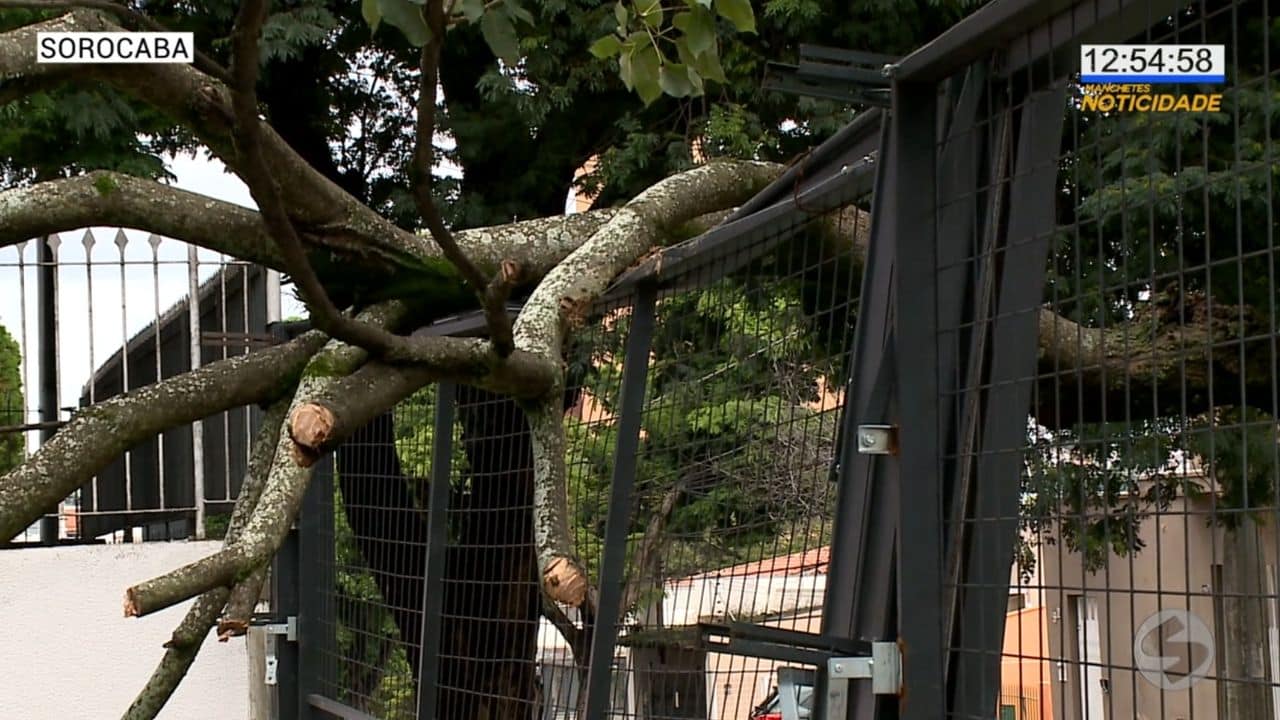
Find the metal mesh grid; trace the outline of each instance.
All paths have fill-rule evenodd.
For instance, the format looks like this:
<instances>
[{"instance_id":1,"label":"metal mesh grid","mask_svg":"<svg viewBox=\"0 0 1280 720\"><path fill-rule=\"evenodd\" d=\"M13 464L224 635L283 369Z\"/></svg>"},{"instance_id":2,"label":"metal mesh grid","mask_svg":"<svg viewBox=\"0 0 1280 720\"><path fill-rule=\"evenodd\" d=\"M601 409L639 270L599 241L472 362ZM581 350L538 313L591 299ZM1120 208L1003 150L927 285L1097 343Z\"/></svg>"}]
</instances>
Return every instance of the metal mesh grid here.
<instances>
[{"instance_id":1,"label":"metal mesh grid","mask_svg":"<svg viewBox=\"0 0 1280 720\"><path fill-rule=\"evenodd\" d=\"M831 479L849 346L861 269L851 242L865 239L867 215L853 207L780 232L792 238L748 263L780 237L768 237L691 272L684 291L658 299L642 421L635 504L629 536L620 643L633 687L628 707L615 707L613 717L660 718L739 718L767 700L777 681L775 661L718 652L704 640L704 631L733 621L814 633L820 630L835 489ZM742 268L723 277L723 264Z\"/></svg>"},{"instance_id":2,"label":"metal mesh grid","mask_svg":"<svg viewBox=\"0 0 1280 720\"><path fill-rule=\"evenodd\" d=\"M1039 89L1065 69L1051 66L986 82L978 120L962 137L979 148L985 173L969 191L939 193L938 218L964 204L975 208L958 258L939 250L938 282L964 274L969 288L963 320L952 324L940 298L938 353L962 360L942 370L943 436L950 445L939 473L955 478L945 523L949 547L946 592L961 598L951 623L950 716L970 718L1270 718L1280 711L1280 608L1275 577L1280 545L1276 529L1277 417L1273 135L1275 10L1267 2L1196 2L1169 13L1151 3L1145 32L1116 42L1227 45L1227 85L1152 86L1153 93L1222 93L1221 112L1099 112L1083 107L1082 96L1095 90L1072 83L1062 95ZM1042 197L1020 205L1017 192L1050 170L1054 180ZM1061 146L1031 125L1031 116L1062 118Z\"/></svg>"},{"instance_id":3,"label":"metal mesh grid","mask_svg":"<svg viewBox=\"0 0 1280 720\"><path fill-rule=\"evenodd\" d=\"M569 506L575 546L594 587L586 609L557 606L540 593L532 533L533 482L531 442L523 412L515 401L466 387L451 388L454 416L448 476L447 547L440 584L426 587L429 476L438 477L434 389L424 390L352 438L337 451L332 530L320 541L335 548L322 605L321 695L378 718L423 718L429 682L436 718L583 718L590 665L608 670L609 717L745 717L770 695L780 663L717 652L700 637L704 625L720 627L731 620L812 632L819 630L834 491L832 472L849 346L868 217L852 206L777 232L684 275L681 290L659 298L650 349L636 358L646 368L648 392L640 409L640 452L617 467L623 380L640 295L626 295L596 309L587 325L576 332L568 356L565 414ZM608 512L618 501L617 472L635 473L635 491L627 509L625 564L604 567ZM623 582L611 659L592 658L604 584ZM439 611L439 655L422 648L425 615Z\"/></svg>"}]
</instances>

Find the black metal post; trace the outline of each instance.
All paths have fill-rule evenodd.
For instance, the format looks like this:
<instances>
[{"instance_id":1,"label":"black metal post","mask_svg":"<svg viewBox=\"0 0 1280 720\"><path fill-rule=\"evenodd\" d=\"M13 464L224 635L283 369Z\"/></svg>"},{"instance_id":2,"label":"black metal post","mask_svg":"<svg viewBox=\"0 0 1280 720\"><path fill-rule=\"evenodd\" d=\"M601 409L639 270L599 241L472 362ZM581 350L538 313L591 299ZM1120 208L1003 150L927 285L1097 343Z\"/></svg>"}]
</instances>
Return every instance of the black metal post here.
<instances>
[{"instance_id":1,"label":"black metal post","mask_svg":"<svg viewBox=\"0 0 1280 720\"><path fill-rule=\"evenodd\" d=\"M295 526L289 533L275 557L270 574L271 582L271 610L276 622L286 622L288 617L297 615L299 600L300 547L299 531ZM290 643L282 636L267 637L269 650L273 642L277 661L274 711L273 720L293 720L300 717L304 705L300 704L301 695L299 691L299 652L298 643Z\"/></svg>"},{"instance_id":2,"label":"black metal post","mask_svg":"<svg viewBox=\"0 0 1280 720\"><path fill-rule=\"evenodd\" d=\"M317 717L317 713L305 699L312 694L321 694L336 678L325 678L327 660L335 655L333 648L335 622L332 604L324 602L331 594L335 579L331 576L334 566L334 456L330 453L315 465L311 481L303 500L297 523L298 566L297 573L297 618L298 638L294 647L297 653L297 694L300 717Z\"/></svg>"},{"instance_id":3,"label":"black metal post","mask_svg":"<svg viewBox=\"0 0 1280 720\"><path fill-rule=\"evenodd\" d=\"M1065 85L1029 96L1022 110L1014 178L1009 189L1009 209L997 309L992 332L993 352L989 372L981 387L988 388L973 492L973 508L962 581L956 644L967 656L957 660L952 679L953 711L958 717L989 713L998 696L1000 655L1010 570L1017 537L1020 483L1036 359L1039 312L1044 289L1044 270L1055 220L1055 192L1058 173L1058 152L1064 118Z\"/></svg>"},{"instance_id":4,"label":"black metal post","mask_svg":"<svg viewBox=\"0 0 1280 720\"><path fill-rule=\"evenodd\" d=\"M59 419L58 378L57 255L52 243L57 241L52 236L37 240L37 262L40 270L37 277L39 352L38 364L40 371L39 394L39 418L41 423L56 423ZM58 543L59 527L58 506L45 510L54 514L42 516L39 523L40 542L46 546ZM39 435L42 446L57 431L50 425L41 429Z\"/></svg>"},{"instance_id":5,"label":"black metal post","mask_svg":"<svg viewBox=\"0 0 1280 720\"><path fill-rule=\"evenodd\" d=\"M872 208L872 226L865 265L848 382L846 388L836 480L838 484L828 584L824 599L822 634L835 638L874 641L890 639L894 586L893 546L897 521L897 465L883 457L857 453L857 429L859 425L889 422L896 367L893 361L893 277L895 265L895 247L884 240L893 236L888 191L896 174L894 153L887 141L895 121L891 118L884 124ZM868 691L849 706L850 716L871 718L875 701L866 683L853 683L855 692ZM829 711L824 667L818 675L816 718ZM839 713L839 706L833 702L829 710Z\"/></svg>"},{"instance_id":6,"label":"black metal post","mask_svg":"<svg viewBox=\"0 0 1280 720\"><path fill-rule=\"evenodd\" d=\"M427 529L428 540L426 566L424 570L423 613L417 698L418 702L417 720L431 720L435 717L438 692L439 655L442 632L441 621L444 597L442 590L447 556L447 517L451 492L454 415L456 408L456 390L454 384L441 382L437 386Z\"/></svg>"},{"instance_id":7,"label":"black metal post","mask_svg":"<svg viewBox=\"0 0 1280 720\"><path fill-rule=\"evenodd\" d=\"M894 129L891 140L896 182L886 188L891 197L893 234L884 238L896 246L898 259L895 292L899 425L898 492L911 502L898 502L898 638L903 649L903 683L907 700L898 707L898 717L923 720L944 717L941 592L942 564L941 560L942 520L941 507L937 324L937 228L935 214L938 92L935 83L895 83L893 95Z\"/></svg>"},{"instance_id":8,"label":"black metal post","mask_svg":"<svg viewBox=\"0 0 1280 720\"><path fill-rule=\"evenodd\" d=\"M606 521L603 555L600 565L599 602L589 658L585 720L602 720L609 708L614 657L625 576L626 542L631 518L641 422L646 391L650 349L656 308L656 292L651 285L638 286L625 353L621 386L620 413L609 509Z\"/></svg>"}]
</instances>

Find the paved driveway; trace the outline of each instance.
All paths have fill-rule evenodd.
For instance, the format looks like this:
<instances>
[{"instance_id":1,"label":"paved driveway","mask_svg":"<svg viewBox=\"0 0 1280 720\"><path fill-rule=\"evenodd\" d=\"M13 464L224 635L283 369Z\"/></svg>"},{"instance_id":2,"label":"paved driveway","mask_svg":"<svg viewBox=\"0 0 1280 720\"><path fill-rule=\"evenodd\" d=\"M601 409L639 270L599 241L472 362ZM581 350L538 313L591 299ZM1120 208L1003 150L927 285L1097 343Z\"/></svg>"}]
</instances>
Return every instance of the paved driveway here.
<instances>
[{"instance_id":1,"label":"paved driveway","mask_svg":"<svg viewBox=\"0 0 1280 720\"><path fill-rule=\"evenodd\" d=\"M114 720L128 707L164 652L162 646L187 609L188 603L141 619L125 619L122 614L123 590L129 585L217 551L220 542L175 542L0 550L0 718L7 720ZM245 720L248 714L248 673L244 638L222 644L208 638L188 677L159 717L169 720Z\"/></svg>"}]
</instances>

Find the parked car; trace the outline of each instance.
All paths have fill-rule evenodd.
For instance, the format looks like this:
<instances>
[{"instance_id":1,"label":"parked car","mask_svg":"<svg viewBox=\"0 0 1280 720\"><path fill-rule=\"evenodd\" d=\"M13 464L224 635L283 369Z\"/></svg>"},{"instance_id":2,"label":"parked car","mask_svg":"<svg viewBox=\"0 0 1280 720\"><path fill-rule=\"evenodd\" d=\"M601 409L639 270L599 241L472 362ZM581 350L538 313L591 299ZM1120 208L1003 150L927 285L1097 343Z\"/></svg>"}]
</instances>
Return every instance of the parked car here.
<instances>
[{"instance_id":1,"label":"parked car","mask_svg":"<svg viewBox=\"0 0 1280 720\"><path fill-rule=\"evenodd\" d=\"M751 712L750 720L792 720L794 719L783 717L778 689L774 688L766 699ZM813 700L813 686L799 685L796 688L799 716L795 720L810 720L812 716Z\"/></svg>"}]
</instances>

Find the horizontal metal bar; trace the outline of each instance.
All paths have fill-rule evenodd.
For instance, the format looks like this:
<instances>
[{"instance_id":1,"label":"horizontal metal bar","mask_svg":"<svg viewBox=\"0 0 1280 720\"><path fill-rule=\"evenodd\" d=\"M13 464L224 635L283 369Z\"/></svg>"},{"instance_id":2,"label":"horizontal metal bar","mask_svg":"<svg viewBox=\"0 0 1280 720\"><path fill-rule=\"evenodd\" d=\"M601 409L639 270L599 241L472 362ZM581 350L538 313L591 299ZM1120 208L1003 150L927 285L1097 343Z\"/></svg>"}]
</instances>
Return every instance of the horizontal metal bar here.
<instances>
[{"instance_id":1,"label":"horizontal metal bar","mask_svg":"<svg viewBox=\"0 0 1280 720\"><path fill-rule=\"evenodd\" d=\"M742 639L731 639L726 643L707 642L707 649L718 653L818 666L824 665L832 655L828 652Z\"/></svg>"},{"instance_id":2,"label":"horizontal metal bar","mask_svg":"<svg viewBox=\"0 0 1280 720\"><path fill-rule=\"evenodd\" d=\"M724 223L701 235L657 254L621 276L605 295L604 301L624 295L642 281L656 281L663 290L680 288L680 280L693 278L691 271L706 268L715 263L716 277L724 277L770 251L790 236L788 231L804 221L848 204L871 190L875 161L874 156L861 159L841 168L797 197L792 197L734 221ZM696 282L705 283L711 279L697 272Z\"/></svg>"},{"instance_id":3,"label":"horizontal metal bar","mask_svg":"<svg viewBox=\"0 0 1280 720\"><path fill-rule=\"evenodd\" d=\"M380 720L375 716L371 715L352 707L317 694L308 694L307 703L311 706L331 716L345 720Z\"/></svg>"},{"instance_id":4,"label":"horizontal metal bar","mask_svg":"<svg viewBox=\"0 0 1280 720\"><path fill-rule=\"evenodd\" d=\"M862 157L878 151L884 115L880 109L873 109L857 114L853 120L820 145L803 156L801 160L791 165L775 180L732 213L722 224L738 220L779 202L812 184L832 167L839 167L845 159Z\"/></svg>"},{"instance_id":5,"label":"horizontal metal bar","mask_svg":"<svg viewBox=\"0 0 1280 720\"><path fill-rule=\"evenodd\" d=\"M827 60L852 64L860 64L872 67L881 67L886 64L896 63L902 59L898 56L862 51L850 50L821 45L805 44L801 43L799 51L802 63L808 59Z\"/></svg>"},{"instance_id":6,"label":"horizontal metal bar","mask_svg":"<svg viewBox=\"0 0 1280 720\"><path fill-rule=\"evenodd\" d=\"M799 75L806 79L831 80L847 84L851 92L865 91L868 87L888 90L889 80L879 67L874 69L847 65L802 60L795 68Z\"/></svg>"},{"instance_id":7,"label":"horizontal metal bar","mask_svg":"<svg viewBox=\"0 0 1280 720\"><path fill-rule=\"evenodd\" d=\"M0 435L47 429L59 429L68 422L66 421L47 421L24 424L0 426Z\"/></svg>"},{"instance_id":8,"label":"horizontal metal bar","mask_svg":"<svg viewBox=\"0 0 1280 720\"><path fill-rule=\"evenodd\" d=\"M1068 0L994 0L903 59L895 68L894 77L900 80L936 82L952 75L994 51L1005 49L1011 41L1061 11L1074 5Z\"/></svg>"},{"instance_id":9,"label":"horizontal metal bar","mask_svg":"<svg viewBox=\"0 0 1280 720\"><path fill-rule=\"evenodd\" d=\"M726 624L702 623L700 627L705 637L720 636L765 642L826 651L826 652L851 655L858 654L870 654L872 647L870 642L837 637L782 628L765 626L739 622L731 622Z\"/></svg>"},{"instance_id":10,"label":"horizontal metal bar","mask_svg":"<svg viewBox=\"0 0 1280 720\"><path fill-rule=\"evenodd\" d=\"M878 73L871 74L869 80L861 80L871 71L828 66L819 71L815 65L799 66L770 62L766 69L766 76L762 84L763 89L805 96L825 98L853 104L860 104L886 108L889 103L889 90L877 82L880 78Z\"/></svg>"}]
</instances>

